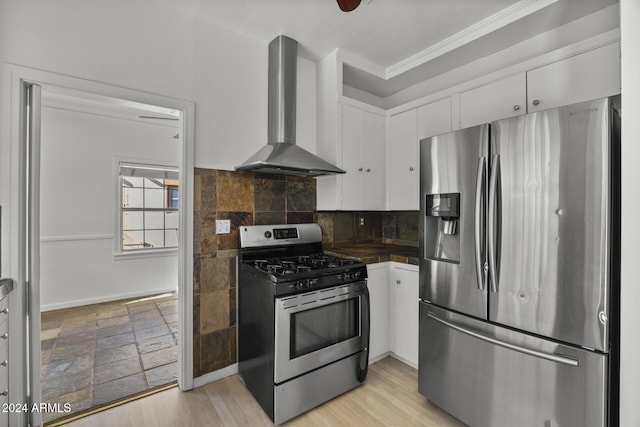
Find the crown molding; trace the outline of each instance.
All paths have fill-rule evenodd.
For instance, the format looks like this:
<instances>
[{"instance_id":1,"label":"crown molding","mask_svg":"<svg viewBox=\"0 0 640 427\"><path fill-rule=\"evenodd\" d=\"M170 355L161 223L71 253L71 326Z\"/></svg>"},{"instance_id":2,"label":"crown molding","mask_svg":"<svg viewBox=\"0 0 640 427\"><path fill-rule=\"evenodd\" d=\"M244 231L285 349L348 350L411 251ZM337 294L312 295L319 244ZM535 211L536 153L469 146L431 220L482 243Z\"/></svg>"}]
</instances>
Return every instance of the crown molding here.
<instances>
[{"instance_id":1,"label":"crown molding","mask_svg":"<svg viewBox=\"0 0 640 427\"><path fill-rule=\"evenodd\" d=\"M451 36L435 44L420 52L386 68L385 73L385 79L389 79L405 72L415 67L452 51L464 45L480 38L514 22L536 12L557 2L559 0L522 0L498 12Z\"/></svg>"},{"instance_id":2,"label":"crown molding","mask_svg":"<svg viewBox=\"0 0 640 427\"><path fill-rule=\"evenodd\" d=\"M388 80L447 53L521 19L553 4L559 0L522 0L439 42L427 48L416 54L385 68L350 52L340 49L340 59L348 65L358 68L384 80Z\"/></svg>"}]
</instances>

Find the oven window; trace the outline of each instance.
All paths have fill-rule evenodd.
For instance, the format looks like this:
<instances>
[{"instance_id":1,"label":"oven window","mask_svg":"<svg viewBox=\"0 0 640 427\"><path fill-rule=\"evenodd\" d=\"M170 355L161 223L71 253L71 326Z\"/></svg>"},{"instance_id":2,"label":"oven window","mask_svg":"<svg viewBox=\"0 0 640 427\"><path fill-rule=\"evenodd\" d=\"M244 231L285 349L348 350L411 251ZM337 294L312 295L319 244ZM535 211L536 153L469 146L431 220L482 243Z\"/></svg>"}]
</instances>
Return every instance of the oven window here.
<instances>
[{"instance_id":1,"label":"oven window","mask_svg":"<svg viewBox=\"0 0 640 427\"><path fill-rule=\"evenodd\" d=\"M291 331L290 360L349 339L359 335L359 324L360 312L359 297L350 299L291 314Z\"/></svg>"}]
</instances>

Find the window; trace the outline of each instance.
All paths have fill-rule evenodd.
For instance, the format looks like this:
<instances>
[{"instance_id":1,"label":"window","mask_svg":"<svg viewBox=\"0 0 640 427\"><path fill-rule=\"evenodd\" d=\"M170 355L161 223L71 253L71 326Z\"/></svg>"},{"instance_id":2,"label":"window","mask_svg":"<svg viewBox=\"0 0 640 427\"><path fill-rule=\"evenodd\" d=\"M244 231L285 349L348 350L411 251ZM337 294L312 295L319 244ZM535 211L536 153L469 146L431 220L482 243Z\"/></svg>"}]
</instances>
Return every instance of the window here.
<instances>
[{"instance_id":1,"label":"window","mask_svg":"<svg viewBox=\"0 0 640 427\"><path fill-rule=\"evenodd\" d=\"M174 248L178 246L178 211L179 201L178 170L172 167L124 163L119 163L120 199L121 248L123 252L135 250L149 250L167 248Z\"/></svg>"}]
</instances>

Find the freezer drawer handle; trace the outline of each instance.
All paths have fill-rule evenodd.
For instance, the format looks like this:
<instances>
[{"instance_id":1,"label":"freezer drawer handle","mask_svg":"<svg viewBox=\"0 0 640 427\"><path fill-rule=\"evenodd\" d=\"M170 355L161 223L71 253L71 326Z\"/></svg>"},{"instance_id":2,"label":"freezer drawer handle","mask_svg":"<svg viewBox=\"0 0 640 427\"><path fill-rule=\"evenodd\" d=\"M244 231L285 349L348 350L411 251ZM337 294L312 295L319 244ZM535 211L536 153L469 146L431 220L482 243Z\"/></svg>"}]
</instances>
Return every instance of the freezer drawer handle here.
<instances>
[{"instance_id":1,"label":"freezer drawer handle","mask_svg":"<svg viewBox=\"0 0 640 427\"><path fill-rule=\"evenodd\" d=\"M578 360L564 356L542 352L508 343L494 338L488 337L479 333L475 332L453 323L442 319L431 313L426 314L434 320L446 326L473 337L490 343L496 345L525 354L540 358L574 367L579 367Z\"/></svg>"}]
</instances>

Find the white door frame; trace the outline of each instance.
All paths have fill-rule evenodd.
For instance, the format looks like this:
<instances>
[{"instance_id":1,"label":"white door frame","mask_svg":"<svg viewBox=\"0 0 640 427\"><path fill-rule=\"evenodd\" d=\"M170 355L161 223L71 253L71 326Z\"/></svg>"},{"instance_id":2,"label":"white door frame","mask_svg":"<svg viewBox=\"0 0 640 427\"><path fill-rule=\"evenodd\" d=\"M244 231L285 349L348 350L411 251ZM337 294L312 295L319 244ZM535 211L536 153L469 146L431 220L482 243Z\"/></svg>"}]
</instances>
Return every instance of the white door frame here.
<instances>
[{"instance_id":1,"label":"white door frame","mask_svg":"<svg viewBox=\"0 0 640 427\"><path fill-rule=\"evenodd\" d=\"M23 273L26 269L27 257L22 255L24 251L23 242L26 230L24 201L27 193L21 174L25 160L25 136L22 129L24 99L22 92L24 81L45 87L52 86L103 96L148 104L181 111L182 141L179 163L181 171L179 181L181 190L180 205L179 261L178 308L179 321L177 374L180 390L193 389L193 215L194 127L195 107L193 102L149 93L5 63L3 70L2 92L4 100L2 106L0 144L0 203L3 207L2 217L2 276L14 278L19 286L24 280ZM33 321L29 325L29 347L34 349L30 367L31 372L40 372L40 330L39 283L31 283L29 292L36 297L30 298L26 311ZM30 375L31 403L41 403L40 375ZM39 414L35 414L35 426L40 422ZM39 219L39 211L32 214Z\"/></svg>"}]
</instances>

